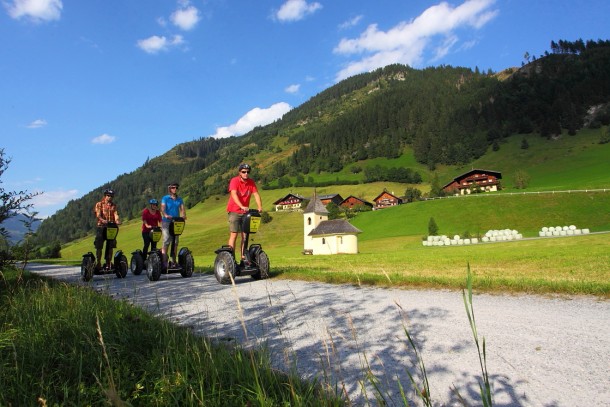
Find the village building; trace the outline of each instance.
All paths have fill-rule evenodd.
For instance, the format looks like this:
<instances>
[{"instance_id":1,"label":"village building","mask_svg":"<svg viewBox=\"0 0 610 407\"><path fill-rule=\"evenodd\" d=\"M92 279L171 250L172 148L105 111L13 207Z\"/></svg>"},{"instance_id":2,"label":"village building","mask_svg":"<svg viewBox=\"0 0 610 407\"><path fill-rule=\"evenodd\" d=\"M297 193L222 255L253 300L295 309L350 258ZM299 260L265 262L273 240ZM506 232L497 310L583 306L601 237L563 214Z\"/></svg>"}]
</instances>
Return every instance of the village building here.
<instances>
[{"instance_id":1,"label":"village building","mask_svg":"<svg viewBox=\"0 0 610 407\"><path fill-rule=\"evenodd\" d=\"M481 169L473 169L465 173L456 177L450 182L443 186L442 190L449 194L460 195L470 194L476 190L483 192L489 192L501 190L501 184L499 180L503 177L500 172Z\"/></svg>"},{"instance_id":2,"label":"village building","mask_svg":"<svg viewBox=\"0 0 610 407\"><path fill-rule=\"evenodd\" d=\"M336 204L336 205L340 205L340 204L343 200L342 196L339 194L329 194L325 195L321 195L317 197L322 203L325 206L332 202Z\"/></svg>"},{"instance_id":3,"label":"village building","mask_svg":"<svg viewBox=\"0 0 610 407\"><path fill-rule=\"evenodd\" d=\"M359 198L352 195L350 195L342 201L339 205L341 207L352 209L362 207L360 208L366 207L373 208L373 204L369 202Z\"/></svg>"},{"instance_id":4,"label":"village building","mask_svg":"<svg viewBox=\"0 0 610 407\"><path fill-rule=\"evenodd\" d=\"M344 254L358 254L358 240L357 235L362 232L344 219L328 220L328 211L323 203L315 194L304 211L304 247L303 254L321 255Z\"/></svg>"},{"instance_id":5,"label":"village building","mask_svg":"<svg viewBox=\"0 0 610 407\"><path fill-rule=\"evenodd\" d=\"M297 194L290 193L285 196L279 199L273 203L276 211L292 211L301 209L305 198Z\"/></svg>"},{"instance_id":6,"label":"village building","mask_svg":"<svg viewBox=\"0 0 610 407\"><path fill-rule=\"evenodd\" d=\"M374 199L374 205L373 209L376 210L394 206L399 205L403 203L402 199L392 194L385 190Z\"/></svg>"}]
</instances>

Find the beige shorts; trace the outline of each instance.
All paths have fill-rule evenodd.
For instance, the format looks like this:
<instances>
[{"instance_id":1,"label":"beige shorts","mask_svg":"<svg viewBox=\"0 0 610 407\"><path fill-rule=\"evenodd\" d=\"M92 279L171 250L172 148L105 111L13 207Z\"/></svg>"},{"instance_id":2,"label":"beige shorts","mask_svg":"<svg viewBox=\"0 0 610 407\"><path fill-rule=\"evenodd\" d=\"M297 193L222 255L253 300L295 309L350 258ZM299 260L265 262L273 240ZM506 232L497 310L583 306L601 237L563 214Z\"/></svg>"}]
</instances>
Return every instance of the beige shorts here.
<instances>
[{"instance_id":1,"label":"beige shorts","mask_svg":"<svg viewBox=\"0 0 610 407\"><path fill-rule=\"evenodd\" d=\"M238 233L242 231L242 219L244 215L245 214L233 212L228 212L228 219L230 232L234 233Z\"/></svg>"}]
</instances>

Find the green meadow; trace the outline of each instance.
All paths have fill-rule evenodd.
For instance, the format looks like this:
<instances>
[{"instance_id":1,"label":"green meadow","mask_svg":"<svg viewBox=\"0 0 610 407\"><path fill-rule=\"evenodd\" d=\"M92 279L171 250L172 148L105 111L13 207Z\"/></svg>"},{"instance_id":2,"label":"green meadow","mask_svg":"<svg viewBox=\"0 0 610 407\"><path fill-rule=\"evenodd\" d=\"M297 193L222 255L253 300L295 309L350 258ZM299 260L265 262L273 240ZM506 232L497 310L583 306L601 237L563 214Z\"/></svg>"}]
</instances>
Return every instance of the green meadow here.
<instances>
[{"instance_id":1,"label":"green meadow","mask_svg":"<svg viewBox=\"0 0 610 407\"><path fill-rule=\"evenodd\" d=\"M467 167L445 167L436 169L441 185L472 168L486 168L503 172L503 189L499 192L413 202L392 208L358 214L351 222L363 232L359 236L359 255L303 256L303 214L299 212L274 212L273 202L292 192L310 198L314 192L312 187L260 190L265 209L273 217L250 240L261 244L270 257L272 277L317 280L329 282L396 286L462 288L464 283L464 271L469 264L474 274L474 289L500 291L610 295L610 250L610 195L610 144L598 144L603 129L581 131L577 136L564 136L556 140L547 140L534 135L510 137L497 151L491 151ZM228 196L214 196L189 209L186 228L179 245L193 251L197 271L211 274L215 255L214 250L227 242L228 230L225 209ZM424 247L421 240L428 235L428 223L433 217L441 235L482 237L489 230L515 229L524 236L524 240L461 246ZM412 185L384 182L366 184L330 186L316 189L318 195L337 193L344 197L352 195L371 201L385 189L400 197L409 186L427 192L430 184ZM141 248L140 219L132 219L121 225L117 246L130 257L133 250ZM62 247L62 261L79 265L83 254L93 250L93 237L90 236ZM537 238L541 227L570 226L589 230L591 234L571 237ZM429 178L433 176L408 153L397 159L369 161L367 165L410 166ZM512 180L516 172L524 169L532 179L527 189L515 189ZM521 149L522 138L527 138L529 149ZM344 168L344 174L332 175L341 179L350 171ZM120 205L120 195L115 201Z\"/></svg>"}]
</instances>

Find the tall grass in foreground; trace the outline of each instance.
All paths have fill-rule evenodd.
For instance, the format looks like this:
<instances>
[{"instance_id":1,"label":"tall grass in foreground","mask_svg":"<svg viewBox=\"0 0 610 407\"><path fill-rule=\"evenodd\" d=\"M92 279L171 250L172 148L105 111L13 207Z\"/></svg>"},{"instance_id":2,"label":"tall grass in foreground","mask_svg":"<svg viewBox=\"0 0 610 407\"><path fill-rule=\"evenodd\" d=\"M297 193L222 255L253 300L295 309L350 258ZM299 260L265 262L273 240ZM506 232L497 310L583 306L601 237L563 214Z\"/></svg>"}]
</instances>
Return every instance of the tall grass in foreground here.
<instances>
[{"instance_id":1,"label":"tall grass in foreground","mask_svg":"<svg viewBox=\"0 0 610 407\"><path fill-rule=\"evenodd\" d=\"M300 406L321 405L325 406L344 405L342 400L321 390L319 383L302 381L294 374L285 374L273 369L265 352L245 350L236 345L216 344L188 329L154 317L124 301L118 301L87 288L43 279L25 271L17 282L17 272L5 271L0 274L0 393L0 405L79 406L83 405L186 406L195 405L218 406L272 406L283 405Z\"/></svg>"},{"instance_id":2,"label":"tall grass in foreground","mask_svg":"<svg viewBox=\"0 0 610 407\"><path fill-rule=\"evenodd\" d=\"M21 271L0 272L0 405L107 405L120 406L135 405L182 406L199 405L222 406L244 405L251 406L340 406L352 404L344 385L333 377L331 357L327 359L329 371L316 381L302 381L296 372L285 374L271 368L269 355L263 351L243 350L239 345L215 344L208 339L194 334L191 330L154 317L129 303L100 294L86 287L69 285ZM399 401L384 390L382 379L374 374L366 349L360 347L357 330L349 319L361 362L362 378L358 381L366 403L372 406L371 397L380 405L399 404L410 406L418 399L426 406L433 406L433 401L424 362L404 319L403 326L408 348L413 351L415 366L406 369L410 381L408 390L398 383L400 395ZM479 385L483 406L492 407L492 393L487 371L485 339L480 346L472 301L472 275L468 266L467 288L463 293L464 303L478 353L483 380ZM453 391L464 406L468 405L454 386Z\"/></svg>"}]
</instances>

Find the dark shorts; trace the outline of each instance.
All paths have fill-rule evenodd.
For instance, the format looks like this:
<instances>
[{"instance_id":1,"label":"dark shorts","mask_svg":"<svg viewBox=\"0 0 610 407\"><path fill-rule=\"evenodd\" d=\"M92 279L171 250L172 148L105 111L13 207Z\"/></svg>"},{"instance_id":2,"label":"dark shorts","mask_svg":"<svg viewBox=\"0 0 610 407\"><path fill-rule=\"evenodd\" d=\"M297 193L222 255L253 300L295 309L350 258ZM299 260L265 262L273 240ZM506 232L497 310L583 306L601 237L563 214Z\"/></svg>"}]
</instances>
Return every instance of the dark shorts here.
<instances>
[{"instance_id":1,"label":"dark shorts","mask_svg":"<svg viewBox=\"0 0 610 407\"><path fill-rule=\"evenodd\" d=\"M96 231L96 234L94 242L94 247L97 249L103 249L104 241L105 243L104 234L104 227L98 227ZM108 246L106 247L112 248L116 248L117 244L117 242L115 238L114 240L109 240L108 242Z\"/></svg>"},{"instance_id":2,"label":"dark shorts","mask_svg":"<svg viewBox=\"0 0 610 407\"><path fill-rule=\"evenodd\" d=\"M235 233L241 232L242 230L242 219L244 215L243 213L228 212L228 219L230 232Z\"/></svg>"}]
</instances>

